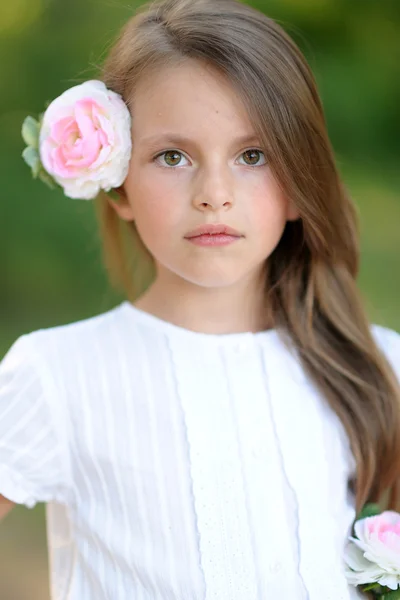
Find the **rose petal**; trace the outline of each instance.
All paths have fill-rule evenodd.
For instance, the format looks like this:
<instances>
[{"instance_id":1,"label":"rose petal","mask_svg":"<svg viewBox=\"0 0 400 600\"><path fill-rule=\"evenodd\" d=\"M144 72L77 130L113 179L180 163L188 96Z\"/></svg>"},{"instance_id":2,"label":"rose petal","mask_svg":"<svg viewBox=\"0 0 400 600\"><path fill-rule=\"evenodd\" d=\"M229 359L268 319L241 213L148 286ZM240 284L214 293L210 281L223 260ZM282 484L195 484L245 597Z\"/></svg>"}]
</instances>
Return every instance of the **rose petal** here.
<instances>
[{"instance_id":1,"label":"rose petal","mask_svg":"<svg viewBox=\"0 0 400 600\"><path fill-rule=\"evenodd\" d=\"M65 137L69 136L73 133L78 133L77 126L73 117L69 116L56 121L51 125L50 132L50 137L54 142L56 144L60 144L64 143Z\"/></svg>"},{"instance_id":2,"label":"rose petal","mask_svg":"<svg viewBox=\"0 0 400 600\"><path fill-rule=\"evenodd\" d=\"M383 574L382 574L378 581L379 581L380 585L389 587L392 590L396 590L399 588L400 582L400 578L396 575L385 573Z\"/></svg>"}]
</instances>

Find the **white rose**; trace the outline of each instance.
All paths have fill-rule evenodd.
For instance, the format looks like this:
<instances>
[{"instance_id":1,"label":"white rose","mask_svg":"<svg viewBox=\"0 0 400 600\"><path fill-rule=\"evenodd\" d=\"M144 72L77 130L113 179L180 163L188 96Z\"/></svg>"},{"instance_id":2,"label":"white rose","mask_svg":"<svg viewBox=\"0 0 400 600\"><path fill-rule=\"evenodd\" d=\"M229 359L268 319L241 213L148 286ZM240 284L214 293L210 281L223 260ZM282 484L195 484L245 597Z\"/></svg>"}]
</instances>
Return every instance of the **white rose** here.
<instances>
[{"instance_id":1,"label":"white rose","mask_svg":"<svg viewBox=\"0 0 400 600\"><path fill-rule=\"evenodd\" d=\"M40 158L44 168L63 189L69 198L86 199L94 199L101 189L108 191L123 184L128 172L132 146L131 139L131 116L128 108L120 95L106 88L104 82L91 80L67 90L52 102L44 113L39 140Z\"/></svg>"},{"instance_id":2,"label":"white rose","mask_svg":"<svg viewBox=\"0 0 400 600\"><path fill-rule=\"evenodd\" d=\"M355 535L345 548L345 561L348 567L346 574L348 581L354 585L358 585L376 582L393 590L397 590L400 585L400 515L393 511L385 511L378 515L358 520L354 527Z\"/></svg>"}]
</instances>

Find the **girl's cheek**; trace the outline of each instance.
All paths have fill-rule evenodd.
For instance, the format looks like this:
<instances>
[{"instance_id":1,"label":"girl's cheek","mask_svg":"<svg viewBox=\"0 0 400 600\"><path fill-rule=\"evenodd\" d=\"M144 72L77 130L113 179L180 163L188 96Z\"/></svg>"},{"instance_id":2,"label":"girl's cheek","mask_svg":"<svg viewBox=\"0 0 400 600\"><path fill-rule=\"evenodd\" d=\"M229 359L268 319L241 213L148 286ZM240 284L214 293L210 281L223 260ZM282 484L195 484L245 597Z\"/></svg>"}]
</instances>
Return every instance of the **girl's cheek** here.
<instances>
[{"instance_id":1,"label":"girl's cheek","mask_svg":"<svg viewBox=\"0 0 400 600\"><path fill-rule=\"evenodd\" d=\"M255 228L261 231L268 231L279 230L286 224L287 207L287 203L280 189L276 186L270 186L265 188L254 190L251 203L251 209L248 214L252 221Z\"/></svg>"},{"instance_id":2,"label":"girl's cheek","mask_svg":"<svg viewBox=\"0 0 400 600\"><path fill-rule=\"evenodd\" d=\"M135 190L134 211L137 216L137 220L143 223L147 228L161 230L169 229L176 221L177 225L182 219L182 214L184 210L183 202L181 200L181 196L175 188L175 190L167 189L165 185L154 182L150 185L140 186Z\"/></svg>"}]
</instances>

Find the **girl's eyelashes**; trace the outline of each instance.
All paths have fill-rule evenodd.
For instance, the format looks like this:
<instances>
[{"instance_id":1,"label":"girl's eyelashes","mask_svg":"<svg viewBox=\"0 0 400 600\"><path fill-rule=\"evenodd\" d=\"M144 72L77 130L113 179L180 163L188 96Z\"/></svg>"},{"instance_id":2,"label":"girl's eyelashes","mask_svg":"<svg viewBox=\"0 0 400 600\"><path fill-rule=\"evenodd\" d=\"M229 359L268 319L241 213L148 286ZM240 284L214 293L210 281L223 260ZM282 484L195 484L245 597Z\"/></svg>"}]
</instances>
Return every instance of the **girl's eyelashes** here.
<instances>
[{"instance_id":1,"label":"girl's eyelashes","mask_svg":"<svg viewBox=\"0 0 400 600\"><path fill-rule=\"evenodd\" d=\"M171 168L180 166L180 157L184 157L183 153L177 150L168 150L156 155L152 160L157 163L160 167L165 168ZM265 154L262 150L258 149L250 149L243 152L240 156L247 156L246 160L250 162L245 162L243 166L256 167L263 166L267 164ZM159 159L164 156L167 160L166 164L160 164ZM256 164L260 161L260 156L264 157L264 162L260 164ZM254 154L256 159L254 163Z\"/></svg>"}]
</instances>

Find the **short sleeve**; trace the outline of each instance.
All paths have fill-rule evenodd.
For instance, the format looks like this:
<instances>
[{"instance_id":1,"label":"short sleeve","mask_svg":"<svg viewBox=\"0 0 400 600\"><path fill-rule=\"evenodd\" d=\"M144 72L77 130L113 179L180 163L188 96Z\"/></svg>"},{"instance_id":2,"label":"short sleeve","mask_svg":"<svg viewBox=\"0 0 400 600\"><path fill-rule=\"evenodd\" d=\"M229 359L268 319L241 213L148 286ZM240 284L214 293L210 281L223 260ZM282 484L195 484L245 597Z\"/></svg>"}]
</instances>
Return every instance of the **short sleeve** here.
<instances>
[{"instance_id":1,"label":"short sleeve","mask_svg":"<svg viewBox=\"0 0 400 600\"><path fill-rule=\"evenodd\" d=\"M400 383L400 334L395 330L375 324L372 327L372 331L375 339L378 345L385 355L390 363Z\"/></svg>"},{"instance_id":2,"label":"short sleeve","mask_svg":"<svg viewBox=\"0 0 400 600\"><path fill-rule=\"evenodd\" d=\"M14 502L32 508L39 502L59 501L64 503L68 490L68 481L64 448L57 430L57 421L54 408L50 404L56 400L49 397L43 370L40 367L40 359L33 339L36 332L19 337L13 344L0 364L0 494Z\"/></svg>"}]
</instances>

